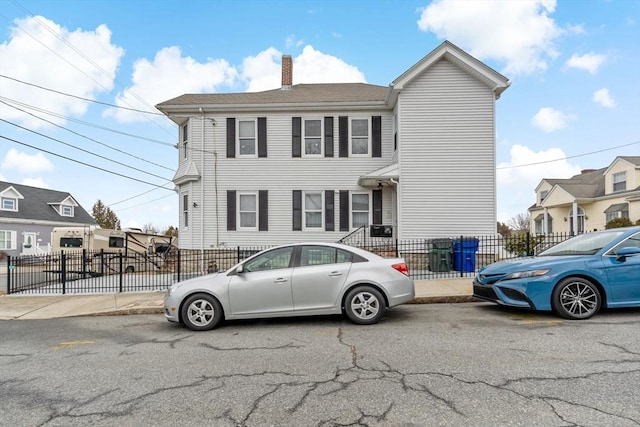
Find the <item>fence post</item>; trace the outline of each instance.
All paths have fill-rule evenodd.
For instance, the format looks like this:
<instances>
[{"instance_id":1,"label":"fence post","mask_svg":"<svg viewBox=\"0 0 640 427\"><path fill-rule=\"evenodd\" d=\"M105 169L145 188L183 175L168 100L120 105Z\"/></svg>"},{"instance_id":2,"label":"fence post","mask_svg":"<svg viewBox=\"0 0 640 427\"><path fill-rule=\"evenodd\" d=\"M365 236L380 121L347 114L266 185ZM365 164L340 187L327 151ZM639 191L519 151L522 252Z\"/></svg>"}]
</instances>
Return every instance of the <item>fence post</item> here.
<instances>
[{"instance_id":1,"label":"fence post","mask_svg":"<svg viewBox=\"0 0 640 427\"><path fill-rule=\"evenodd\" d=\"M180 282L181 280L181 250L179 249L177 249L177 282Z\"/></svg>"},{"instance_id":2,"label":"fence post","mask_svg":"<svg viewBox=\"0 0 640 427\"><path fill-rule=\"evenodd\" d=\"M7 293L8 295L11 294L11 269L10 269L12 257L9 255L7 258Z\"/></svg>"},{"instance_id":3,"label":"fence post","mask_svg":"<svg viewBox=\"0 0 640 427\"><path fill-rule=\"evenodd\" d=\"M121 250L120 249L118 253L119 257L119 292L122 293L123 291L123 274L124 276L123 269L123 255Z\"/></svg>"},{"instance_id":4,"label":"fence post","mask_svg":"<svg viewBox=\"0 0 640 427\"><path fill-rule=\"evenodd\" d=\"M66 294L66 255L63 250L62 252L61 250L61 272L62 290L62 294Z\"/></svg>"},{"instance_id":5,"label":"fence post","mask_svg":"<svg viewBox=\"0 0 640 427\"><path fill-rule=\"evenodd\" d=\"M103 247L100 251L100 275L101 277L104 276L104 251Z\"/></svg>"},{"instance_id":6,"label":"fence post","mask_svg":"<svg viewBox=\"0 0 640 427\"><path fill-rule=\"evenodd\" d=\"M464 260L463 253L464 255L463 246L464 237L462 234L460 237L459 251L456 256L455 247L455 241L454 244L454 252L453 250L454 256L454 269L455 267L456 257L460 258L459 259L460 277L464 277L464 270L463 266L464 264Z\"/></svg>"},{"instance_id":7,"label":"fence post","mask_svg":"<svg viewBox=\"0 0 640 427\"><path fill-rule=\"evenodd\" d=\"M530 256L530 248L531 242L530 237L530 233L527 233L526 236L526 252L525 256Z\"/></svg>"}]
</instances>

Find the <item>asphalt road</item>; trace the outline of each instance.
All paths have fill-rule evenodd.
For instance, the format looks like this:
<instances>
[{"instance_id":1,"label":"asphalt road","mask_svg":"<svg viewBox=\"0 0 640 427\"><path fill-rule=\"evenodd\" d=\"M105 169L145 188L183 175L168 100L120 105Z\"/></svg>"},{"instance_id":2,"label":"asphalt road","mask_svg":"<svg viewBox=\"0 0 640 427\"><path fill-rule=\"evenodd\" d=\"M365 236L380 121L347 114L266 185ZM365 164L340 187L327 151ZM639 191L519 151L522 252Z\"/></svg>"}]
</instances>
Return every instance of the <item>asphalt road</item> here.
<instances>
[{"instance_id":1,"label":"asphalt road","mask_svg":"<svg viewBox=\"0 0 640 427\"><path fill-rule=\"evenodd\" d=\"M74 318L40 321L0 321L0 426L148 425L295 426L363 425L376 426L588 426L639 426L640 418L640 310L607 311L588 321L571 322L548 315L509 310L488 304L405 305L390 311L379 325L365 327L353 325L341 317L330 317L232 322L215 331L196 333L165 321L161 315Z\"/></svg>"}]
</instances>

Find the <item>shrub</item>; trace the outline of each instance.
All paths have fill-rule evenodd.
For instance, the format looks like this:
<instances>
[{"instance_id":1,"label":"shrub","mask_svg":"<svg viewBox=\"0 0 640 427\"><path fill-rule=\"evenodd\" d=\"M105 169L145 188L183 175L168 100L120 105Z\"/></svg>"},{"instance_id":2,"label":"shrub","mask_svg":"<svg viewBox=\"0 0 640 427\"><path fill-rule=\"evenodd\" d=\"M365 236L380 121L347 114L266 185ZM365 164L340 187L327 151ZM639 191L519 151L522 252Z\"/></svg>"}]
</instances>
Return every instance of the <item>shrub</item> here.
<instances>
[{"instance_id":1,"label":"shrub","mask_svg":"<svg viewBox=\"0 0 640 427\"><path fill-rule=\"evenodd\" d=\"M619 218L615 218L611 220L606 224L605 228L608 229L618 228L632 226L633 224L629 218L625 218L621 217Z\"/></svg>"},{"instance_id":2,"label":"shrub","mask_svg":"<svg viewBox=\"0 0 640 427\"><path fill-rule=\"evenodd\" d=\"M534 248L540 243L544 240L544 236L531 236L526 233L519 233L504 239L504 246L507 251L511 253L517 254L522 256L531 255L534 253Z\"/></svg>"}]
</instances>

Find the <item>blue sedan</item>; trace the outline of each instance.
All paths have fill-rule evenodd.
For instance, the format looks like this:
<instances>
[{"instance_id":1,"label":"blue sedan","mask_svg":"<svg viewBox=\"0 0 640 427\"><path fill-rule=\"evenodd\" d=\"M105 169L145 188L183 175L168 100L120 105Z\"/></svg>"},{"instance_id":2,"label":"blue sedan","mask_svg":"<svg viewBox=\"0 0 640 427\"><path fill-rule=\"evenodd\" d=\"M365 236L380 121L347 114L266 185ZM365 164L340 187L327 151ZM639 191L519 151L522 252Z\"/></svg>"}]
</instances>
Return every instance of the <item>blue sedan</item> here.
<instances>
[{"instance_id":1,"label":"blue sedan","mask_svg":"<svg viewBox=\"0 0 640 427\"><path fill-rule=\"evenodd\" d=\"M512 259L491 264L481 269L474 280L474 297L503 305L545 311L552 311L566 319L586 319L596 314L602 308L640 307L640 227L628 227L581 234L552 247L535 256Z\"/></svg>"}]
</instances>

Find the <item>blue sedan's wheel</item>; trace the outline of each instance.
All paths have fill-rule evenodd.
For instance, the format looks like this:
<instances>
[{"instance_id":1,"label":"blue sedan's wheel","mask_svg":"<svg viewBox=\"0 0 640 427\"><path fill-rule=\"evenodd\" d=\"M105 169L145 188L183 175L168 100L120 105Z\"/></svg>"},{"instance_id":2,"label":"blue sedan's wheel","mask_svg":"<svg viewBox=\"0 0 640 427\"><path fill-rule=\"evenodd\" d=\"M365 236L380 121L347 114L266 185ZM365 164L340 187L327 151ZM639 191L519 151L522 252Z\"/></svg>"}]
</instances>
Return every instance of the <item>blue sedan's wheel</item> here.
<instances>
[{"instance_id":1,"label":"blue sedan's wheel","mask_svg":"<svg viewBox=\"0 0 640 427\"><path fill-rule=\"evenodd\" d=\"M581 319L588 319L597 313L600 309L602 300L598 288L590 281L586 279L578 277L569 277L562 280L555 288L552 295L552 305L554 312L565 318L574 320Z\"/></svg>"},{"instance_id":2,"label":"blue sedan's wheel","mask_svg":"<svg viewBox=\"0 0 640 427\"><path fill-rule=\"evenodd\" d=\"M345 312L348 318L353 322L357 324L367 325L377 323L382 317L386 308L384 299L380 292L374 288L369 286L358 286L348 292L345 301Z\"/></svg>"},{"instance_id":3,"label":"blue sedan's wheel","mask_svg":"<svg viewBox=\"0 0 640 427\"><path fill-rule=\"evenodd\" d=\"M181 319L188 328L195 331L209 330L214 328L221 322L223 311L221 306L217 299L210 295L206 294L197 294L189 297L182 305Z\"/></svg>"}]
</instances>

